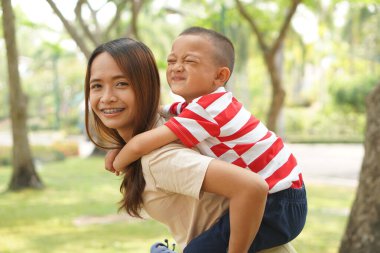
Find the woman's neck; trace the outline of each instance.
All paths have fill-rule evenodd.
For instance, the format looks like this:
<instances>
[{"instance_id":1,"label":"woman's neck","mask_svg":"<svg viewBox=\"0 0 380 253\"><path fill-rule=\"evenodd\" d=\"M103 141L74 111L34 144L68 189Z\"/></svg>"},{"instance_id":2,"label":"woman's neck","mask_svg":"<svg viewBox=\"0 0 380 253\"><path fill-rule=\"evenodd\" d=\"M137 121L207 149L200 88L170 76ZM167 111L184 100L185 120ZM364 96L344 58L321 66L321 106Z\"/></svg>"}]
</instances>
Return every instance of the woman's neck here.
<instances>
[{"instance_id":1,"label":"woman's neck","mask_svg":"<svg viewBox=\"0 0 380 253\"><path fill-rule=\"evenodd\" d=\"M121 130L119 129L117 130L119 134L123 139L126 142L128 142L133 136L132 137L133 131L132 129L123 129Z\"/></svg>"}]
</instances>

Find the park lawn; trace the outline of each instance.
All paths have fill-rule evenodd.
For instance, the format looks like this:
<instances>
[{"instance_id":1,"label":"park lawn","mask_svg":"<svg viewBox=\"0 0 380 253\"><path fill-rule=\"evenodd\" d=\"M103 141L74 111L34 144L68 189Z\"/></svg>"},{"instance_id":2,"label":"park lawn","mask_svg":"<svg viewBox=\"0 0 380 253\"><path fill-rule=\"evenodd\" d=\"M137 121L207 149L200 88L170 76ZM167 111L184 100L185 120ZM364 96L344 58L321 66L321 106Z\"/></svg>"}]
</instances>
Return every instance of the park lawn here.
<instances>
[{"instance_id":1,"label":"park lawn","mask_svg":"<svg viewBox=\"0 0 380 253\"><path fill-rule=\"evenodd\" d=\"M124 252L147 253L151 244L157 241L161 241L165 238L172 239L168 231L163 225L151 220L143 220L129 219L124 215L117 215L117 203L120 197L119 188L120 178L106 172L103 168L104 163L102 157L94 157L86 159L72 158L59 162L46 164L39 169L39 173L46 186L44 190L28 190L14 193L4 192L9 181L11 170L5 167L0 167L0 233L0 253L63 253L68 252L79 253L111 253ZM336 253L343 233L355 191L354 187L340 187L324 185L308 185L309 213L307 223L302 233L293 243L299 253ZM117 222L103 223L113 218L119 218ZM80 225L75 222L79 220L89 223Z\"/></svg>"}]
</instances>

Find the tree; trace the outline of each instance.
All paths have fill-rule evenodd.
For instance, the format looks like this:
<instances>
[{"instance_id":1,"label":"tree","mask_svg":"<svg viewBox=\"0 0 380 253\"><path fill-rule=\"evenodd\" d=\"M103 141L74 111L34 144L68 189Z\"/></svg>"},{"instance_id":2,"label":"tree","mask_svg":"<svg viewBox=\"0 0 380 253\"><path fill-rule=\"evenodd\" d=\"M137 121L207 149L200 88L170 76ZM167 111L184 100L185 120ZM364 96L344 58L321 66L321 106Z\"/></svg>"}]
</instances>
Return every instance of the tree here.
<instances>
[{"instance_id":1,"label":"tree","mask_svg":"<svg viewBox=\"0 0 380 253\"><path fill-rule=\"evenodd\" d=\"M371 92L367 98L367 123L365 141L364 145L365 153L363 160L356 197L352 207L346 231L341 243L340 249L339 253L360 253L377 252L380 248L380 200L379 196L380 192L380 120L380 82L379 85Z\"/></svg>"},{"instance_id":2,"label":"tree","mask_svg":"<svg viewBox=\"0 0 380 253\"><path fill-rule=\"evenodd\" d=\"M12 125L13 151L12 161L13 167L13 172L9 186L9 190L19 190L25 188L42 188L43 184L35 170L27 133L27 97L23 93L20 82L20 77L18 69L18 54L16 40L16 35L13 8L11 4L11 0L1 0L3 12L2 21L7 54L10 104L10 112Z\"/></svg>"},{"instance_id":3,"label":"tree","mask_svg":"<svg viewBox=\"0 0 380 253\"><path fill-rule=\"evenodd\" d=\"M265 36L270 32L265 32L258 26L256 18L257 15L250 14L245 6L239 0L235 0L239 11L244 19L248 22L252 32L256 35L260 49L262 53L265 64L270 77L272 89L272 98L267 120L267 124L268 128L275 131L277 127L277 121L284 103L286 94L283 86L282 75L282 53L284 41L292 18L295 13L297 8L301 1L302 0L292 0L290 6L287 10L287 12L278 32L277 32L272 44L268 44L268 36Z\"/></svg>"},{"instance_id":4,"label":"tree","mask_svg":"<svg viewBox=\"0 0 380 253\"><path fill-rule=\"evenodd\" d=\"M107 4L114 4L116 9L113 19L104 28L99 22L97 15L101 8L95 10L92 6L89 0L77 0L75 9L76 25L67 19L65 17L53 0L46 0L63 24L66 30L75 42L87 59L90 55L93 48L102 43L116 37L116 35L124 34L126 36L130 36L139 39L137 24L138 16L145 0L119 0L107 1ZM128 3L130 4L131 14L129 30L121 27L127 27L122 21L121 17ZM87 8L91 15L91 20L85 19L83 16L83 8Z\"/></svg>"}]
</instances>

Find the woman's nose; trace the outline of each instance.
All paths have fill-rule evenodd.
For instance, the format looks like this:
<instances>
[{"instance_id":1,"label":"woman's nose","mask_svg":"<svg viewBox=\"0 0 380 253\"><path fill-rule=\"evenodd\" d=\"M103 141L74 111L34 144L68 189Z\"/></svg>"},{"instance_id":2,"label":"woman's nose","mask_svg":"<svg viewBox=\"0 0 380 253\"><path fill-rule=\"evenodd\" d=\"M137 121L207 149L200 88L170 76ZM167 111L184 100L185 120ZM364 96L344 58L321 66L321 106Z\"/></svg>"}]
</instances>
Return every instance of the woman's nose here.
<instances>
[{"instance_id":1,"label":"woman's nose","mask_svg":"<svg viewBox=\"0 0 380 253\"><path fill-rule=\"evenodd\" d=\"M112 89L108 88L106 88L101 98L101 102L106 103L113 102L117 100L117 99Z\"/></svg>"}]
</instances>

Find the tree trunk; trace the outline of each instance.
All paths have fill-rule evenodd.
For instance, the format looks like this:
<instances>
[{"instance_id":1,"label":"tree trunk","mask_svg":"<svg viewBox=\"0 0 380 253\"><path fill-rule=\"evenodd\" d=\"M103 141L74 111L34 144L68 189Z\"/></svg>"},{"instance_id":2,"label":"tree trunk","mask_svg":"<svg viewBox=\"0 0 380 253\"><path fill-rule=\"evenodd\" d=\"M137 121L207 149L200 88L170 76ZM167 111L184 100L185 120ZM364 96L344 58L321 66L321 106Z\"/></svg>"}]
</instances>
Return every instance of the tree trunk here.
<instances>
[{"instance_id":1,"label":"tree trunk","mask_svg":"<svg viewBox=\"0 0 380 253\"><path fill-rule=\"evenodd\" d=\"M36 172L33 161L29 144L27 133L27 97L23 94L20 82L20 78L18 68L18 55L16 41L16 34L14 20L14 15L11 3L11 0L1 0L3 12L2 16L4 35L6 46L8 66L10 105L10 110L12 126L13 150L13 172L9 186L9 190L19 190L25 188L40 188L44 186Z\"/></svg>"},{"instance_id":2,"label":"tree trunk","mask_svg":"<svg viewBox=\"0 0 380 253\"><path fill-rule=\"evenodd\" d=\"M380 200L379 196L380 192L380 108L380 84L367 96L367 123L365 141L364 146L365 150L356 197L352 207L351 212L345 234L342 240L339 253L366 253L379 252L380 248Z\"/></svg>"},{"instance_id":3,"label":"tree trunk","mask_svg":"<svg viewBox=\"0 0 380 253\"><path fill-rule=\"evenodd\" d=\"M272 98L270 106L267 117L267 126L270 130L275 131L279 134L278 130L278 120L285 101L286 92L283 86L282 76L283 76L282 70L283 66L283 49L282 44L277 51L272 54L266 54L265 57L266 66L269 74L272 86Z\"/></svg>"},{"instance_id":4,"label":"tree trunk","mask_svg":"<svg viewBox=\"0 0 380 253\"><path fill-rule=\"evenodd\" d=\"M292 0L278 33L278 36L270 43L266 42L265 33L261 30L259 28L256 22L257 17L255 17L247 12L246 9L239 0L235 0L238 9L243 18L246 19L252 31L256 36L261 51L270 77L272 88L272 99L268 113L267 126L271 131L277 131L277 124L285 99L286 93L282 81L282 69L281 63L277 61L282 52L282 48L291 20L295 13L297 8L301 1L302 0Z\"/></svg>"}]
</instances>

